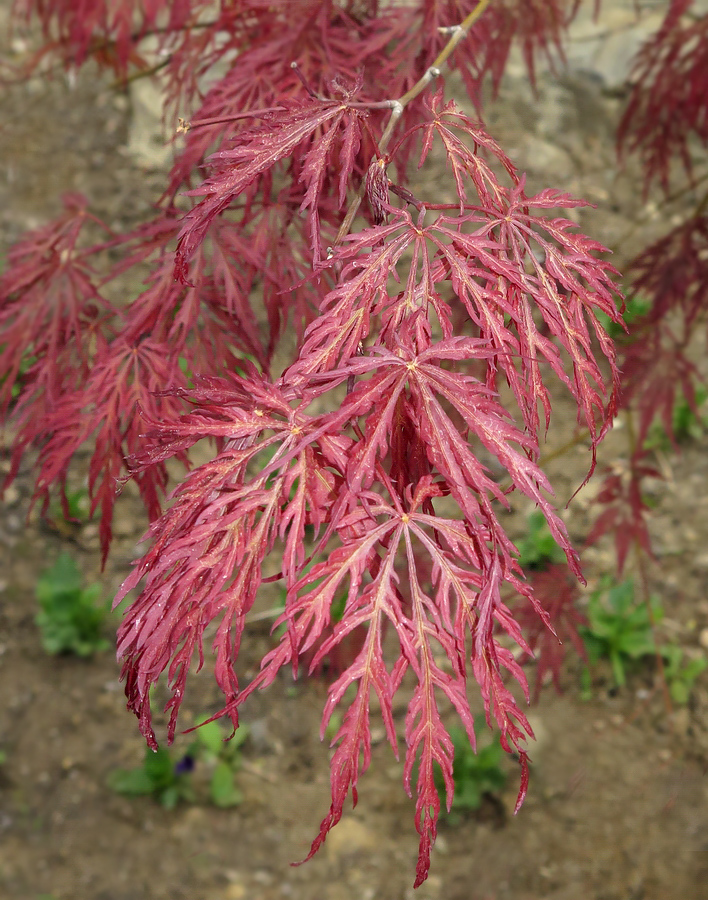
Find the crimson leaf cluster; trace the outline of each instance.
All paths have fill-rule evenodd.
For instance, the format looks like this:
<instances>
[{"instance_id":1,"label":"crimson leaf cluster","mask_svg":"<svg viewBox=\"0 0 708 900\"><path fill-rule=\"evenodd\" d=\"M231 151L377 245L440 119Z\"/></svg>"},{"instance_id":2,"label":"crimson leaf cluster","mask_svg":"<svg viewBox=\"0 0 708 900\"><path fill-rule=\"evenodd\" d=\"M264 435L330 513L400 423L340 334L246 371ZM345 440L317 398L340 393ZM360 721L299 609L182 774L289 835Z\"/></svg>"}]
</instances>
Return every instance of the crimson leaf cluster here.
<instances>
[{"instance_id":1,"label":"crimson leaf cluster","mask_svg":"<svg viewBox=\"0 0 708 900\"><path fill-rule=\"evenodd\" d=\"M522 765L519 805L527 789L529 723L510 686L516 680L528 699L528 686L514 651L533 652L503 597L521 595L547 630L553 621L527 581L501 515L515 491L539 508L576 578L581 569L539 461L541 440L552 419L552 379L569 391L590 441L591 463L615 412L620 383L613 348L597 314L618 323L616 272L603 258L605 249L561 214L584 203L554 189L528 194L524 178L482 126L431 86L449 57L476 103L485 74L498 81L515 32L531 69L535 53L558 44L566 16L561 2L419 2L396 6L374 0L149 4L23 0L17 7L40 19L47 41L42 51L80 62L91 54L121 76L142 65L141 39L158 38L169 102L194 109L155 218L127 235L116 235L91 217L82 198L68 197L63 218L27 236L14 248L0 286L0 342L9 373L0 400L15 420L14 472L27 448L37 447L37 497L63 484L78 449L90 445L89 491L108 553L116 483L134 477L151 519L149 547L121 588L119 601L138 588L118 632L128 702L154 748L150 688L164 675L170 690L168 740L173 738L191 664L211 653L226 712L238 728L240 705L285 669L312 671L355 630L364 637L328 691L321 734L337 707L345 705L331 760L332 801L309 855L326 840L371 758L371 698L375 695L391 747L399 753L393 697L407 691L403 782L416 797L415 822L420 838L416 886L427 877L440 807L435 774L440 771L452 804L454 747L446 720L451 707L475 745L470 685L475 683L487 718ZM241 683L235 665L267 562L277 555L285 597L281 636L252 680ZM214 458L189 471L164 504L169 460L189 461L192 446L211 438ZM106 298L126 270L148 271L140 296L118 308ZM409 177L414 162L424 171L444 161L449 173L444 203L435 185ZM291 328L297 347L284 367L276 353ZM202 92L201 77L219 62L228 69ZM106 274L96 267L103 254L121 258ZM344 609L334 622L332 606L344 594ZM21 355L29 352L35 361L21 373Z\"/></svg>"}]
</instances>

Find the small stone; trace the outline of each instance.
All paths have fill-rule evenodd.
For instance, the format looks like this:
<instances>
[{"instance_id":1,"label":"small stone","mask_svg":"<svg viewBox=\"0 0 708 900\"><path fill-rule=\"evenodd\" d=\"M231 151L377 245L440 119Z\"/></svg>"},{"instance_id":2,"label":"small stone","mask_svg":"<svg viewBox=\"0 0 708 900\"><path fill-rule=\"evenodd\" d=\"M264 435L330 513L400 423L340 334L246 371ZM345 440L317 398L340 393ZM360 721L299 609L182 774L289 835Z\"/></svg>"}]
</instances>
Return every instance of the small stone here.
<instances>
[{"instance_id":1,"label":"small stone","mask_svg":"<svg viewBox=\"0 0 708 900\"><path fill-rule=\"evenodd\" d=\"M191 807L181 812L179 819L173 824L170 830L173 837L187 841L193 838L194 834L203 832L207 826L207 813L201 807Z\"/></svg>"},{"instance_id":2,"label":"small stone","mask_svg":"<svg viewBox=\"0 0 708 900\"><path fill-rule=\"evenodd\" d=\"M273 736L270 729L268 719L261 718L249 723L250 730L249 739L255 750L259 752L265 752L272 751L273 747Z\"/></svg>"},{"instance_id":3,"label":"small stone","mask_svg":"<svg viewBox=\"0 0 708 900\"><path fill-rule=\"evenodd\" d=\"M381 743L386 740L386 732L384 726L373 726L371 729L371 741L373 745Z\"/></svg>"},{"instance_id":4,"label":"small stone","mask_svg":"<svg viewBox=\"0 0 708 900\"><path fill-rule=\"evenodd\" d=\"M684 736L687 734L690 726L690 714L687 707L680 707L673 712L672 719L672 726L674 731L677 735Z\"/></svg>"},{"instance_id":5,"label":"small stone","mask_svg":"<svg viewBox=\"0 0 708 900\"><path fill-rule=\"evenodd\" d=\"M17 514L11 514L6 517L5 522L5 526L8 532L12 533L16 533L22 530L23 526L23 521Z\"/></svg>"},{"instance_id":6,"label":"small stone","mask_svg":"<svg viewBox=\"0 0 708 900\"><path fill-rule=\"evenodd\" d=\"M407 888L405 892L405 900L436 900L441 896L443 887L442 879L436 875L431 875L419 888L415 889L411 887Z\"/></svg>"},{"instance_id":7,"label":"small stone","mask_svg":"<svg viewBox=\"0 0 708 900\"><path fill-rule=\"evenodd\" d=\"M708 627L701 630L699 637L699 643L703 648L708 649Z\"/></svg>"},{"instance_id":8,"label":"small stone","mask_svg":"<svg viewBox=\"0 0 708 900\"><path fill-rule=\"evenodd\" d=\"M130 537L136 534L139 529L139 524L132 516L122 511L114 517L113 528L113 533L119 537Z\"/></svg>"},{"instance_id":9,"label":"small stone","mask_svg":"<svg viewBox=\"0 0 708 900\"><path fill-rule=\"evenodd\" d=\"M328 856L333 859L338 859L349 856L361 851L369 851L380 846L380 839L362 822L353 818L345 818L329 833L325 848Z\"/></svg>"},{"instance_id":10,"label":"small stone","mask_svg":"<svg viewBox=\"0 0 708 900\"><path fill-rule=\"evenodd\" d=\"M541 756L548 741L548 732L540 717L537 713L529 713L527 717L536 740L529 740L529 755L533 758L534 762L538 762L539 757Z\"/></svg>"},{"instance_id":11,"label":"small stone","mask_svg":"<svg viewBox=\"0 0 708 900\"><path fill-rule=\"evenodd\" d=\"M15 484L11 484L3 491L3 498L4 502L8 507L16 505L20 499L20 492L18 488Z\"/></svg>"},{"instance_id":12,"label":"small stone","mask_svg":"<svg viewBox=\"0 0 708 900\"><path fill-rule=\"evenodd\" d=\"M447 839L442 835L438 835L436 839L435 848L435 853L442 855L447 855L449 852L449 845Z\"/></svg>"}]
</instances>

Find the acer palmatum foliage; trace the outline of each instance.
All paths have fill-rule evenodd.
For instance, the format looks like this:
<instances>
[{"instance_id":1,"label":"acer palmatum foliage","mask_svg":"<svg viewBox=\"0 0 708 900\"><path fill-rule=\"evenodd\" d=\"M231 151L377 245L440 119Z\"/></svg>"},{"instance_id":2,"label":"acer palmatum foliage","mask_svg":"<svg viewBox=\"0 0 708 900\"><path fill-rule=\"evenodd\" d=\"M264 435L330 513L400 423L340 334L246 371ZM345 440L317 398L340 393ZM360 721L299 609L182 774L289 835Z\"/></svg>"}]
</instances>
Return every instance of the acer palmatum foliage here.
<instances>
[{"instance_id":1,"label":"acer palmatum foliage","mask_svg":"<svg viewBox=\"0 0 708 900\"><path fill-rule=\"evenodd\" d=\"M521 762L520 804L527 789L529 724L509 685L516 680L528 698L526 679L512 648L532 653L503 596L520 594L548 630L554 625L525 577L500 516L513 490L538 505L576 578L581 570L539 462L539 441L552 419L551 378L569 390L590 437L591 459L614 414L619 384L613 349L596 313L617 321L615 271L602 257L604 249L558 212L584 203L554 189L529 196L523 178L489 134L433 86L447 60L459 70L475 103L485 74L498 81L515 32L528 61L560 40L565 3L480 3L273 2L112 4L21 1L18 10L40 18L47 42L39 53L77 62L92 56L121 75L145 65L139 39L157 36L169 101L194 110L154 219L132 233L99 237L81 199L69 197L64 218L25 237L12 254L0 287L2 339L10 375L2 386L3 409L16 419L15 469L27 448L38 447L37 497L63 486L74 455L85 443L91 447L89 486L94 510L100 508L103 555L110 545L115 486L128 475L137 481L151 520L150 546L122 587L117 600L140 588L119 629L118 645L129 702L151 747L157 745L151 722L150 687L163 675L170 687L168 740L172 740L191 662L203 663L208 627L216 677L235 728L244 700L305 659L311 672L357 629L359 649L330 687L322 722L322 735L336 707L347 702L331 762L332 803L309 853L314 853L340 818L370 760L370 699L376 694L390 744L399 753L392 698L412 684L405 725L404 787L417 797L415 818L420 840L416 885L427 876L440 806L433 773L441 768L449 807L454 789L447 709L458 714L474 744L469 682L476 682L487 718ZM267 560L276 553L286 594L282 635L251 682L241 684L234 668ZM188 463L191 446L213 438L215 457L187 474L162 510L169 459ZM445 158L454 202L441 203L435 184L406 178L413 164L424 170L434 155ZM104 298L126 270L148 268L145 287L134 301L117 309ZM282 372L273 356L287 328L297 335L297 352ZM203 79L218 61L229 61L226 73L202 91ZM106 275L93 263L108 253L120 259ZM345 595L343 615L333 622L331 606ZM492 463L509 477L504 486L492 475Z\"/></svg>"},{"instance_id":2,"label":"acer palmatum foliage","mask_svg":"<svg viewBox=\"0 0 708 900\"><path fill-rule=\"evenodd\" d=\"M694 0L670 0L662 25L656 33L646 41L635 58L632 78L634 85L619 131L620 142L624 149L637 152L643 165L648 186L656 178L667 191L672 171L672 163L679 162L689 173L693 167L692 156L699 145L708 146L708 117L706 113L706 96L708 92L708 17L705 12L696 13Z\"/></svg>"},{"instance_id":3,"label":"acer palmatum foliage","mask_svg":"<svg viewBox=\"0 0 708 900\"><path fill-rule=\"evenodd\" d=\"M587 662L587 653L578 629L587 623L585 617L577 608L578 590L577 580L570 577L567 568L553 563L538 571L533 571L529 576L533 592L543 603L553 625L553 632L548 628L530 604L524 603L515 611L529 645L537 661L533 699L537 700L546 681L551 680L557 692L561 693L560 674L568 649L571 645L576 653Z\"/></svg>"},{"instance_id":4,"label":"acer palmatum foliage","mask_svg":"<svg viewBox=\"0 0 708 900\"><path fill-rule=\"evenodd\" d=\"M619 131L619 143L623 157L634 152L642 163L646 194L657 180L663 191L665 204L684 197L688 200L665 234L653 242L626 266L632 295L646 304L646 312L631 323L628 336L621 340L619 359L622 376L620 407L627 417L629 446L626 463L609 471L597 500L604 506L591 533L592 541L606 533L614 534L620 573L631 550L651 555L651 543L648 525L649 505L644 498L644 479L662 477L653 460L649 438L651 425L658 420L674 444L673 409L682 395L696 413L696 386L707 374L696 362L705 354L705 328L708 311L708 194L705 187L708 176L708 14L691 0L670 0L661 27L645 43L637 55L632 74L633 85Z\"/></svg>"}]
</instances>

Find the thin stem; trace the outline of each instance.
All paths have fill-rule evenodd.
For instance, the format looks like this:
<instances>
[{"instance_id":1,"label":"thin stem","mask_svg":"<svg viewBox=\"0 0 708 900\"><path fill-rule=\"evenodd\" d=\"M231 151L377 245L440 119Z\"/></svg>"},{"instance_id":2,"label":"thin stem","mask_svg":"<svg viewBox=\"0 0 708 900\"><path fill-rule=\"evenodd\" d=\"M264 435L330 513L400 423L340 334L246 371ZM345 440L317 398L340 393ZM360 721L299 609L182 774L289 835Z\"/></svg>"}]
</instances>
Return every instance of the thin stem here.
<instances>
[{"instance_id":1,"label":"thin stem","mask_svg":"<svg viewBox=\"0 0 708 900\"><path fill-rule=\"evenodd\" d=\"M257 622L275 619L284 612L284 606L278 606L255 613L249 613L247 616L247 623L252 624Z\"/></svg>"},{"instance_id":2,"label":"thin stem","mask_svg":"<svg viewBox=\"0 0 708 900\"><path fill-rule=\"evenodd\" d=\"M110 90L124 90L132 83L144 78L152 77L168 66L173 59L171 54L153 65L146 68L140 69L128 75L123 76L114 80L110 85Z\"/></svg>"},{"instance_id":3,"label":"thin stem","mask_svg":"<svg viewBox=\"0 0 708 900\"><path fill-rule=\"evenodd\" d=\"M322 101L324 98L316 92L307 81L299 65L296 61L292 61L289 66L294 72L301 83L311 98Z\"/></svg>"},{"instance_id":4,"label":"thin stem","mask_svg":"<svg viewBox=\"0 0 708 900\"><path fill-rule=\"evenodd\" d=\"M255 110L250 110L234 114L228 116L208 118L189 121L180 118L178 132L183 133L197 128L236 121L245 118L259 118L271 113L283 111L285 107L277 106L273 106Z\"/></svg>"},{"instance_id":5,"label":"thin stem","mask_svg":"<svg viewBox=\"0 0 708 900\"><path fill-rule=\"evenodd\" d=\"M589 429L585 428L580 431L571 439L564 444L549 453L543 454L539 457L538 465L542 467L546 466L549 462L559 457L563 456L568 452L585 441L590 435Z\"/></svg>"},{"instance_id":6,"label":"thin stem","mask_svg":"<svg viewBox=\"0 0 708 900\"><path fill-rule=\"evenodd\" d=\"M673 716L673 705L667 681L663 657L660 651L656 637L657 623L652 605L646 569L646 560L644 551L639 541L635 539L634 546L635 558L643 602L647 609L655 646L655 657L663 694L665 707L669 717Z\"/></svg>"},{"instance_id":7,"label":"thin stem","mask_svg":"<svg viewBox=\"0 0 708 900\"><path fill-rule=\"evenodd\" d=\"M200 22L191 22L178 28L166 26L158 26L140 31L132 32L129 39L134 43L155 35L164 34L172 35L182 32L211 28L219 24L218 19ZM154 66L140 69L124 77L116 79L111 85L111 89L119 89L134 81L153 75L172 60L172 54L169 54L164 60ZM95 39L87 51L87 56L95 56L107 50L116 46L116 40L110 37L99 39ZM49 74L66 68L66 61L60 60L35 75L29 75L21 79L23 83L35 78L44 78Z\"/></svg>"},{"instance_id":8,"label":"thin stem","mask_svg":"<svg viewBox=\"0 0 708 900\"><path fill-rule=\"evenodd\" d=\"M406 106L413 100L436 78L441 74L442 68L461 41L465 38L472 26L481 16L490 4L492 0L480 0L474 10L467 15L461 24L444 30L452 36L438 56L415 85L397 100L389 101L391 113L379 144L380 154L385 153L395 128ZM334 242L334 246L340 244L349 231L360 206L366 189L365 178L350 205Z\"/></svg>"},{"instance_id":9,"label":"thin stem","mask_svg":"<svg viewBox=\"0 0 708 900\"><path fill-rule=\"evenodd\" d=\"M657 624L652 605L646 566L645 552L638 538L634 539L633 546L637 571L639 578L642 601L646 607L654 639L656 664L662 686L665 708L670 718L673 713L673 706L665 672L664 661L659 649L656 635ZM634 458L637 448L637 441L633 417L630 410L625 410L626 431L629 447L630 459Z\"/></svg>"},{"instance_id":10,"label":"thin stem","mask_svg":"<svg viewBox=\"0 0 708 900\"><path fill-rule=\"evenodd\" d=\"M536 463L539 467L544 468L550 462L564 455L577 446L583 443L589 436L589 429L585 428L575 434L573 438L551 452L540 455ZM513 481L509 480L499 485L504 493L511 489L513 485Z\"/></svg>"},{"instance_id":11,"label":"thin stem","mask_svg":"<svg viewBox=\"0 0 708 900\"><path fill-rule=\"evenodd\" d=\"M698 218L703 215L708 207L708 192L706 192L701 199L696 207L694 213L694 217ZM705 176L708 177L708 172Z\"/></svg>"}]
</instances>

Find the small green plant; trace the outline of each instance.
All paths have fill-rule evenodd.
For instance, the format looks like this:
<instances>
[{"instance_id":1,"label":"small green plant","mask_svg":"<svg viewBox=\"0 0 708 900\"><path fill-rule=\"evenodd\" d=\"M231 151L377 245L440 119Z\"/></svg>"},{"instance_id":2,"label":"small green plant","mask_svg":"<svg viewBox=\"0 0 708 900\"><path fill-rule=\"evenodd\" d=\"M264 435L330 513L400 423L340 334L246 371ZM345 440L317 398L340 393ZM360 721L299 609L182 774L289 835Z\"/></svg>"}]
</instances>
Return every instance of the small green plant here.
<instances>
[{"instance_id":1,"label":"small green plant","mask_svg":"<svg viewBox=\"0 0 708 900\"><path fill-rule=\"evenodd\" d=\"M626 679L626 667L629 661L657 654L651 621L658 622L664 614L658 601L652 599L652 613L645 604L636 602L632 579L611 586L608 579L599 588L591 594L587 610L588 626L580 630L592 663L603 657L610 660L616 686L624 686Z\"/></svg>"},{"instance_id":2,"label":"small green plant","mask_svg":"<svg viewBox=\"0 0 708 900\"><path fill-rule=\"evenodd\" d=\"M250 733L247 725L241 725L230 740L225 740L226 735L218 720L207 723L196 730L196 740L192 747L193 752L205 761L208 765L213 766L209 788L211 802L217 807L226 808L238 805L243 801L243 795L235 782L235 776L241 766L241 748Z\"/></svg>"},{"instance_id":3,"label":"small green plant","mask_svg":"<svg viewBox=\"0 0 708 900\"><path fill-rule=\"evenodd\" d=\"M187 748L182 757L177 759L167 748L161 747L155 752L147 748L142 766L128 770L118 769L109 775L108 784L115 792L130 796L152 796L166 809L172 809L180 802L194 803L197 799L192 779L192 775L199 760L212 770L209 783L209 797L214 805L223 808L234 807L242 802L243 795L235 783L235 776L241 765L240 749L249 732L247 726L241 726L231 740L225 740L226 734L218 722L214 720L195 730L196 738Z\"/></svg>"},{"instance_id":4,"label":"small green plant","mask_svg":"<svg viewBox=\"0 0 708 900\"><path fill-rule=\"evenodd\" d=\"M453 823L459 819L462 812L479 810L485 794L494 794L500 792L506 784L506 774L502 768L502 760L505 755L497 739L473 751L464 728L452 727L450 733L454 748L453 777L455 792L451 810L447 820ZM442 773L437 771L436 786L442 799L445 791Z\"/></svg>"},{"instance_id":5,"label":"small green plant","mask_svg":"<svg viewBox=\"0 0 708 900\"><path fill-rule=\"evenodd\" d=\"M159 747L156 752L146 748L143 765L129 770L118 769L109 774L108 785L118 793L130 796L152 796L166 809L173 809L180 801L193 802L195 798L191 782L191 774L194 767L194 759L188 754L178 761L174 760L172 755L166 747Z\"/></svg>"},{"instance_id":6,"label":"small green plant","mask_svg":"<svg viewBox=\"0 0 708 900\"><path fill-rule=\"evenodd\" d=\"M550 531L542 511L536 510L527 519L528 529L524 538L518 542L519 562L524 569L541 570L554 563L562 563L565 557Z\"/></svg>"},{"instance_id":7,"label":"small green plant","mask_svg":"<svg viewBox=\"0 0 708 900\"><path fill-rule=\"evenodd\" d=\"M69 523L78 523L83 524L90 520L90 501L87 487L82 486L73 491L67 491L65 496L66 502L66 507L58 500L51 504L50 515L52 520L63 520Z\"/></svg>"},{"instance_id":8,"label":"small green plant","mask_svg":"<svg viewBox=\"0 0 708 900\"><path fill-rule=\"evenodd\" d=\"M36 587L36 596L41 608L35 619L40 630L43 648L50 654L72 654L82 657L90 656L109 647L109 643L101 634L103 624L108 612L107 604L99 602L101 586L93 583L84 589L77 563L69 553L62 553L53 565L41 574Z\"/></svg>"},{"instance_id":9,"label":"small green plant","mask_svg":"<svg viewBox=\"0 0 708 900\"><path fill-rule=\"evenodd\" d=\"M19 396L21 392L25 377L30 369L37 361L37 357L31 354L26 353L22 357L14 380L10 392L10 397L11 401L15 401ZM0 391L1 393L7 380L10 375L5 372L0 377ZM0 345L0 355L6 350L5 345Z\"/></svg>"},{"instance_id":10,"label":"small green plant","mask_svg":"<svg viewBox=\"0 0 708 900\"><path fill-rule=\"evenodd\" d=\"M622 318L625 324L629 329L650 312L652 305L651 300L637 293L627 299ZM620 342L627 339L627 333L621 323L614 321L605 313L599 312L598 319L613 341Z\"/></svg>"},{"instance_id":11,"label":"small green plant","mask_svg":"<svg viewBox=\"0 0 708 900\"><path fill-rule=\"evenodd\" d=\"M704 657L689 659L684 663L685 650L674 645L663 645L661 649L661 654L664 659L664 672L672 700L679 705L687 704L696 679L708 666L708 660Z\"/></svg>"}]
</instances>

